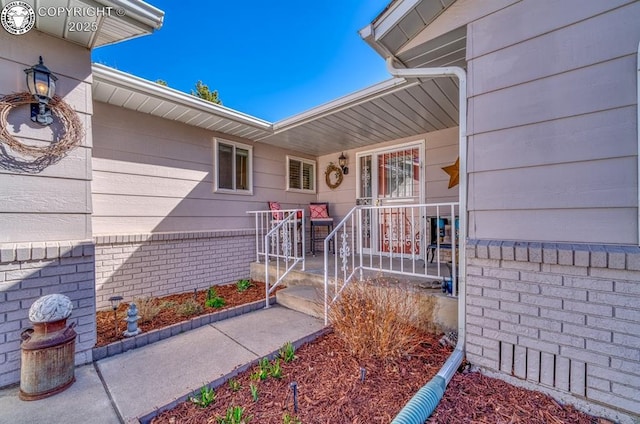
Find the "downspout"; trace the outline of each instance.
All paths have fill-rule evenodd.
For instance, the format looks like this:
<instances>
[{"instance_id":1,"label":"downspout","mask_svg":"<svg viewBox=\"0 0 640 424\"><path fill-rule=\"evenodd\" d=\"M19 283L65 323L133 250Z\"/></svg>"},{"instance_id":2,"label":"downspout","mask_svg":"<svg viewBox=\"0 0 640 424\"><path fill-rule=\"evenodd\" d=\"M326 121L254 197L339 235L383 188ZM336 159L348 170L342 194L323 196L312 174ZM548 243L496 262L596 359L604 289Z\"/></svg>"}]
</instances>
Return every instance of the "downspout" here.
<instances>
[{"instance_id":1,"label":"downspout","mask_svg":"<svg viewBox=\"0 0 640 424\"><path fill-rule=\"evenodd\" d=\"M393 77L418 78L458 77L459 83L459 171L460 175L459 196L460 232L459 246L460 252L459 257L458 288L459 292L458 303L458 339L457 344L453 352L434 378L425 385L414 395L393 420L391 424L422 424L432 414L443 395L447 385L463 361L465 349L465 339L466 289L466 249L467 227L467 88L466 70L458 67L424 68L402 69L393 67L394 56L387 58L387 69Z\"/></svg>"},{"instance_id":2,"label":"downspout","mask_svg":"<svg viewBox=\"0 0 640 424\"><path fill-rule=\"evenodd\" d=\"M638 45L637 58L637 96L636 100L637 116L637 148L638 174L637 178L638 200L637 222L638 228L638 245L640 245L640 41Z\"/></svg>"}]
</instances>

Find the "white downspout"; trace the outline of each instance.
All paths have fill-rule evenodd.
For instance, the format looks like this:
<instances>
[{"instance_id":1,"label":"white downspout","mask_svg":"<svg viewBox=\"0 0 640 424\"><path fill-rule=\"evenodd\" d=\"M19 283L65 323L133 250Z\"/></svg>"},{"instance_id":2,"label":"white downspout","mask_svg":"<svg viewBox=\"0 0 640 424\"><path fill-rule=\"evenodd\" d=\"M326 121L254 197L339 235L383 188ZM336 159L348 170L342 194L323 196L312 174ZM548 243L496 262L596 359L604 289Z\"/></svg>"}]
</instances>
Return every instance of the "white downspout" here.
<instances>
[{"instance_id":1,"label":"white downspout","mask_svg":"<svg viewBox=\"0 0 640 424\"><path fill-rule=\"evenodd\" d=\"M637 148L638 174L637 178L638 200L637 223L638 227L638 245L640 245L640 41L638 45L637 58L637 101L636 105L637 111Z\"/></svg>"},{"instance_id":2,"label":"white downspout","mask_svg":"<svg viewBox=\"0 0 640 424\"><path fill-rule=\"evenodd\" d=\"M424 68L402 69L393 67L394 56L390 56L386 61L388 70L394 77L417 78L457 77L459 81L459 171L460 175L459 196L460 231L459 246L460 252L459 256L458 289L459 294L458 303L458 340L454 351L434 378L415 394L414 396L393 420L391 424L412 424L423 423L431 414L440 400L447 385L463 361L465 352L466 306L466 250L467 226L467 82L465 69L458 67Z\"/></svg>"}]
</instances>

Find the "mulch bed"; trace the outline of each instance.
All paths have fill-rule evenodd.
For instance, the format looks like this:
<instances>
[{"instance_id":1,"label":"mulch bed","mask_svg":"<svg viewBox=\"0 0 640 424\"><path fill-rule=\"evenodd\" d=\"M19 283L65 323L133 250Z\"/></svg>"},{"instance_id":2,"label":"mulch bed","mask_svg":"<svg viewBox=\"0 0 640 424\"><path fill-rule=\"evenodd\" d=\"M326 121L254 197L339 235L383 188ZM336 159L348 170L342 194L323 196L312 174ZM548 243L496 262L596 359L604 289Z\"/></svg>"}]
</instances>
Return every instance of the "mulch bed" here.
<instances>
[{"instance_id":1,"label":"mulch bed","mask_svg":"<svg viewBox=\"0 0 640 424\"><path fill-rule=\"evenodd\" d=\"M450 354L451 349L441 346L435 336L425 334L423 343L411 357L390 361L372 359L358 361L349 352L339 337L332 333L320 338L296 351L296 358L292 363L282 364L283 378L277 379L271 377L262 381L254 381L250 376L256 369L247 371L236 378L242 389L234 392L227 384L216 389L216 401L207 408L202 408L191 402L185 402L155 418L152 423L215 423L218 416L223 416L229 406L243 406L246 414L253 416L250 422L259 424L283 423L283 415L287 413L300 419L302 423L388 423L415 392L429 379L435 375ZM298 384L298 414L294 413L292 389L289 384L294 381ZM259 397L257 402L253 401L250 391L250 383L258 387ZM361 380L361 368L365 369L365 379Z\"/></svg>"},{"instance_id":2,"label":"mulch bed","mask_svg":"<svg viewBox=\"0 0 640 424\"><path fill-rule=\"evenodd\" d=\"M204 409L188 400L154 418L152 424L179 424L218 423L217 418L224 416L228 408L235 406L244 407L244 416L251 416L250 423L271 424L306 424L389 423L413 395L436 374L451 353L452 348L439 345L437 336L425 335L423 343L412 356L390 361L371 359L359 362L350 354L342 341L332 332L300 348L296 353L296 359L288 364L282 364L284 378L259 381L251 378L257 367L241 374L236 379L241 388L234 392L227 383L216 389L216 401ZM563 406L544 394L514 387L500 380L487 377L479 373L459 373L454 376L443 398L428 423L482 423L493 424L500 423L545 424L576 423L580 424L609 423L579 412L570 406ZM290 385L294 381L298 384L298 412L294 413L293 397ZM254 403L250 391L250 384L256 384L259 394L258 401ZM284 421L285 414L300 420ZM366 369L364 382L361 379L361 368Z\"/></svg>"},{"instance_id":3,"label":"mulch bed","mask_svg":"<svg viewBox=\"0 0 640 424\"><path fill-rule=\"evenodd\" d=\"M265 287L263 282L253 282L249 289L239 293L235 284L219 285L215 286L217 294L225 300L225 305L219 309L205 306L207 295L207 290L196 291L195 298L193 292L165 296L157 299L159 304L170 305L162 309L153 320L146 322L138 321L139 328L144 332L162 328L202 315L220 311L256 301L265 299ZM119 332L115 333L114 314L112 310L98 311L96 315L97 329L97 340L96 347L100 347L125 338L122 333L127 329L124 321L129 304L122 302L119 307L117 313ZM202 308L201 312L188 315L180 314L177 308L185 302L194 299ZM278 287L276 291L282 288Z\"/></svg>"},{"instance_id":4,"label":"mulch bed","mask_svg":"<svg viewBox=\"0 0 640 424\"><path fill-rule=\"evenodd\" d=\"M236 392L226 384L216 389L216 401L205 409L187 401L156 417L152 422L156 424L176 424L215 423L232 406L244 407L244 416L251 416L251 423L269 424L273 423L306 424L389 423L413 395L436 374L453 350L440 344L438 336L424 334L422 344L413 354L396 360L356 359L337 335L330 333L296 350L296 359L290 363L282 363L283 377L256 381L250 377L256 368L243 373L236 378L241 388ZM565 424L612 424L607 420L589 416L570 406L564 406L544 394L515 387L505 382L476 373L457 373L449 384L443 398L427 423L458 424L478 423ZM158 303L175 306L165 308L151 321L138 324L143 331L158 329L201 315L264 299L264 283L253 282L253 286L240 294L234 284L216 286L217 294L227 302L223 308L204 307L208 291L204 290L195 293L195 301L203 307L200 313L184 316L176 312L176 307L194 298L194 293L186 293L159 298ZM128 304L124 303L118 308L119 332L115 335L113 311L101 311L97 313L98 347L121 339ZM290 384L297 381L299 412L294 413L292 390ZM259 394L258 401L254 403L250 390L250 384L256 384ZM289 414L290 421L284 421L284 414ZM363 368L365 379L361 380Z\"/></svg>"}]
</instances>

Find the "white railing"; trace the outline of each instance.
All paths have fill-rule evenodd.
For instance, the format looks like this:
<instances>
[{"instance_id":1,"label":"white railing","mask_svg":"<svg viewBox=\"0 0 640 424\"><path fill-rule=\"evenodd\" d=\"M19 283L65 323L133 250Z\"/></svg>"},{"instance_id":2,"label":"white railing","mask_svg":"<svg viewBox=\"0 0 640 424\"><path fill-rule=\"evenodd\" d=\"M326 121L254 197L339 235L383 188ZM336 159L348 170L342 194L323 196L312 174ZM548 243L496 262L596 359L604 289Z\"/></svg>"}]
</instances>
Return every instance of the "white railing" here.
<instances>
[{"instance_id":1,"label":"white railing","mask_svg":"<svg viewBox=\"0 0 640 424\"><path fill-rule=\"evenodd\" d=\"M445 291L454 297L457 293L458 223L457 212L459 203L436 203L432 204L415 204L375 206L362 205L354 207L324 240L324 302L325 324L328 320L328 308L346 286L355 279L361 281L368 277L389 274L435 281ZM331 244L335 247L332 253L328 250ZM330 285L334 290L330 296ZM427 260L431 253L431 261Z\"/></svg>"},{"instance_id":2,"label":"white railing","mask_svg":"<svg viewBox=\"0 0 640 424\"><path fill-rule=\"evenodd\" d=\"M295 266L301 263L301 269L305 270L305 253L306 247L305 232L306 224L303 209L288 209L275 211L248 211L247 213L255 215L256 241L256 262L264 261L265 267L265 281L266 307L270 307L269 296ZM275 265L275 276L270 275L270 264Z\"/></svg>"}]
</instances>

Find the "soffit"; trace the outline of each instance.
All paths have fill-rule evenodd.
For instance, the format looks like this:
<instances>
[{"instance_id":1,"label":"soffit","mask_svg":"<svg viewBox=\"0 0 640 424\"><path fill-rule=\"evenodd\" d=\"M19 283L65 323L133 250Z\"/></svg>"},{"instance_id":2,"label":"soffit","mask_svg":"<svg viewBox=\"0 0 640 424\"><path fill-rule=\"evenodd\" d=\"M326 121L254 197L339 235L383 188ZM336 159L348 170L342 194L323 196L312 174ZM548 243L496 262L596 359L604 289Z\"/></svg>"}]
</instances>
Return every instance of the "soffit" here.
<instances>
[{"instance_id":1,"label":"soffit","mask_svg":"<svg viewBox=\"0 0 640 424\"><path fill-rule=\"evenodd\" d=\"M23 0L31 5L36 13L35 29L42 32L88 48L92 48L113 43L140 36L149 34L162 26L164 12L142 1L132 0ZM13 0L0 0L2 7ZM89 13L95 16L84 16L88 11L100 11L96 13ZM65 8L69 11L58 11L57 8ZM92 25L97 26L97 31L92 31Z\"/></svg>"},{"instance_id":2,"label":"soffit","mask_svg":"<svg viewBox=\"0 0 640 424\"><path fill-rule=\"evenodd\" d=\"M92 68L93 76L92 94L94 100L116 106L206 129L212 131L244 138L251 140L271 134L272 127L270 123L233 110L220 105L216 105L190 95L99 64L94 64Z\"/></svg>"},{"instance_id":3,"label":"soffit","mask_svg":"<svg viewBox=\"0 0 640 424\"><path fill-rule=\"evenodd\" d=\"M456 79L444 78L419 80L415 79L394 78L351 94L276 123L271 123L195 97L98 64L93 64L93 98L97 101L221 133L300 152L318 156L371 145L376 143L415 136L458 125L458 87Z\"/></svg>"},{"instance_id":4,"label":"soffit","mask_svg":"<svg viewBox=\"0 0 640 424\"><path fill-rule=\"evenodd\" d=\"M402 78L395 78L370 88L377 88L377 94L367 96L360 92L280 122L274 125L274 134L261 139L262 142L319 156L345 150L361 148L382 142L414 136L451 127L458 126L458 82L450 78L422 80L406 80Z\"/></svg>"},{"instance_id":5,"label":"soffit","mask_svg":"<svg viewBox=\"0 0 640 424\"><path fill-rule=\"evenodd\" d=\"M405 66L410 68L421 67L432 67L455 66L466 67L466 24L435 37L416 44L415 40L421 36L426 29L455 6L456 0L401 0L395 2L369 25L359 32L364 40L384 58L394 57Z\"/></svg>"}]
</instances>

